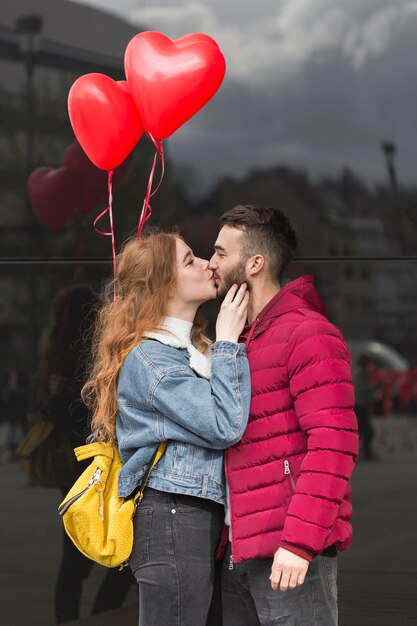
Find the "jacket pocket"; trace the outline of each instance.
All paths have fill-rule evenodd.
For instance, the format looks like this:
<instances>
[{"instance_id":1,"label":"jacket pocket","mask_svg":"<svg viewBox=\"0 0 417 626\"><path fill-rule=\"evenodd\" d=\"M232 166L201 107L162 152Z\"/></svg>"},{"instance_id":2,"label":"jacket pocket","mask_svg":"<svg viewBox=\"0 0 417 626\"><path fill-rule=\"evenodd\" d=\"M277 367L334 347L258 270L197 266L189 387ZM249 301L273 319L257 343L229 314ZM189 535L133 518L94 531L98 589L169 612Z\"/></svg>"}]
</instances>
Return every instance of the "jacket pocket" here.
<instances>
[{"instance_id":1,"label":"jacket pocket","mask_svg":"<svg viewBox=\"0 0 417 626\"><path fill-rule=\"evenodd\" d=\"M337 599L337 575L338 561L337 556L330 557L322 556L320 558L324 568L324 574L326 577L330 593Z\"/></svg>"},{"instance_id":2,"label":"jacket pocket","mask_svg":"<svg viewBox=\"0 0 417 626\"><path fill-rule=\"evenodd\" d=\"M178 475L187 476L192 476L193 449L191 445L173 441L173 450L172 469L174 474Z\"/></svg>"},{"instance_id":3,"label":"jacket pocket","mask_svg":"<svg viewBox=\"0 0 417 626\"><path fill-rule=\"evenodd\" d=\"M302 453L301 454L293 455L284 458L280 461L281 465L281 476L283 480L283 486L287 494L289 494L289 498L292 498L297 489L298 481L300 479L301 471L301 467L306 454Z\"/></svg>"},{"instance_id":4,"label":"jacket pocket","mask_svg":"<svg viewBox=\"0 0 417 626\"><path fill-rule=\"evenodd\" d=\"M198 512L202 509L207 510L207 505L211 503L205 498L194 496L182 494L171 494L171 497L174 507L178 513L194 513Z\"/></svg>"},{"instance_id":5,"label":"jacket pocket","mask_svg":"<svg viewBox=\"0 0 417 626\"><path fill-rule=\"evenodd\" d=\"M284 459L283 464L284 462L284 476L289 486L290 491L291 495L295 492L296 487L296 483L292 470L291 464L289 460L288 459Z\"/></svg>"}]
</instances>

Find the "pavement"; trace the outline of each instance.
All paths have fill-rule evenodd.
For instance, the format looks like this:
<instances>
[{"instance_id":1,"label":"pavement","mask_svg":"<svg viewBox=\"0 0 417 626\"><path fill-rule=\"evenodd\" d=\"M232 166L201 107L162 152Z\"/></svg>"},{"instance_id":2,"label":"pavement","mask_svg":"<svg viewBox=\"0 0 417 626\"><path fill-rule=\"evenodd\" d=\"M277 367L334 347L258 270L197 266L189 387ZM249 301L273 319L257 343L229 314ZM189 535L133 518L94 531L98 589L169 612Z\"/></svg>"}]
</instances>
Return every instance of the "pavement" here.
<instances>
[{"instance_id":1,"label":"pavement","mask_svg":"<svg viewBox=\"0 0 417 626\"><path fill-rule=\"evenodd\" d=\"M417 626L417 421L402 417L379 418L375 423L377 428L376 447L380 461L358 463L352 478L354 514L354 539L350 548L339 557L339 626ZM5 626L53 626L53 589L60 557L61 523L56 511L60 498L59 491L31 487L15 462L11 461L6 453L1 454L1 431L0 433L0 492L3 497L0 520L0 537L2 548L0 576L1 601L0 608L0 623ZM122 608L88 618L95 593L104 575L104 570L97 565L85 583L80 619L71 626L137 626L136 590L133 585Z\"/></svg>"}]
</instances>

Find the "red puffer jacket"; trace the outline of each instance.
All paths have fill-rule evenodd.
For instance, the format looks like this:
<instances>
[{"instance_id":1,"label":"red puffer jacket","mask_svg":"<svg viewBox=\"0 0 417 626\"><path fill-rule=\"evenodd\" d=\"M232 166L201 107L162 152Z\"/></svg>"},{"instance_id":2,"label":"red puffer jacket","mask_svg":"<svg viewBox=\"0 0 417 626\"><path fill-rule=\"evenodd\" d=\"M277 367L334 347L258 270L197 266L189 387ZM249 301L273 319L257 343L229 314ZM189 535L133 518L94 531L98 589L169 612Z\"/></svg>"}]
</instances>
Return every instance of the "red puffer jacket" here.
<instances>
[{"instance_id":1,"label":"red puffer jacket","mask_svg":"<svg viewBox=\"0 0 417 626\"><path fill-rule=\"evenodd\" d=\"M340 331L328 321L310 275L289 283L270 301L253 324L245 328L242 337L246 342L252 382L252 396L249 422L241 442L226 452L226 474L230 495L230 504L233 560L238 563L252 558L272 557L280 545L311 561L312 555L335 543L338 550L344 550L352 540L350 490L348 482L358 453L357 421L354 411L354 393L351 381L349 352Z\"/></svg>"}]
</instances>

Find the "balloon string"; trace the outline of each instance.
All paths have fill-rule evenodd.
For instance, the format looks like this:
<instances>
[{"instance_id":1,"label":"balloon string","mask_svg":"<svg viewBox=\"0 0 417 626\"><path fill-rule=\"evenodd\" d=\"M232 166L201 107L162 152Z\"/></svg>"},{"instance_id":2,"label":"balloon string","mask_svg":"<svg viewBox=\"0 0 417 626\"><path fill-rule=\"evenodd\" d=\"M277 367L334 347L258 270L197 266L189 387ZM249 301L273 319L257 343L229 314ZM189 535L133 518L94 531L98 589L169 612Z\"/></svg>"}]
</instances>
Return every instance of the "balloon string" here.
<instances>
[{"instance_id":1,"label":"balloon string","mask_svg":"<svg viewBox=\"0 0 417 626\"><path fill-rule=\"evenodd\" d=\"M114 280L116 278L117 269L116 260L115 237L114 234L113 213L112 206L113 201L112 188L112 182L114 170L108 170L108 187L109 203L107 208L103 211L100 214L94 221L94 227L96 232L104 236L111 236L112 249L113 269ZM107 232L99 230L96 225L99 220L107 213L109 214L110 226L110 232ZM114 301L116 301L116 285L114 281Z\"/></svg>"},{"instance_id":2,"label":"balloon string","mask_svg":"<svg viewBox=\"0 0 417 626\"><path fill-rule=\"evenodd\" d=\"M152 135L149 135L156 148L154 157L148 182L147 189L138 225L137 237L141 238L144 226L147 220L151 217L152 211L150 203L150 199L156 194L160 187L165 174L165 161L162 141L155 140ZM160 179L155 189L152 192L152 188L158 155L161 157L161 174Z\"/></svg>"}]
</instances>

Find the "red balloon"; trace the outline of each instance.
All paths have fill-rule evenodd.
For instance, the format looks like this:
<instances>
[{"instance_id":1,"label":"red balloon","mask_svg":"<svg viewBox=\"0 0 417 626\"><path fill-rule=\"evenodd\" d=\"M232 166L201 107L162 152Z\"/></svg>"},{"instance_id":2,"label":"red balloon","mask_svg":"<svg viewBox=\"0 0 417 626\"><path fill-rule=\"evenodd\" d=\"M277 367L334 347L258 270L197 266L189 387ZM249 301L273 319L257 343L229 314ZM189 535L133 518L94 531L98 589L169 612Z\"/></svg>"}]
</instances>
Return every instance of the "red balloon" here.
<instances>
[{"instance_id":1,"label":"red balloon","mask_svg":"<svg viewBox=\"0 0 417 626\"><path fill-rule=\"evenodd\" d=\"M82 191L80 199L77 207L76 212L82 215L86 215L91 212L95 210L100 203L104 199L104 195L99 197L93 194L89 189L85 187L84 182L85 181L81 181L82 187Z\"/></svg>"},{"instance_id":2,"label":"red balloon","mask_svg":"<svg viewBox=\"0 0 417 626\"><path fill-rule=\"evenodd\" d=\"M80 212L86 214L98 207L98 204L108 197L108 173L96 167L90 160L78 142L79 141L75 141L65 149L63 160L64 166L73 171L81 177L84 190L81 201ZM113 191L120 185L125 175L131 160L129 156L119 167L115 169L112 181Z\"/></svg>"},{"instance_id":3,"label":"red balloon","mask_svg":"<svg viewBox=\"0 0 417 626\"><path fill-rule=\"evenodd\" d=\"M82 182L77 174L66 168L55 169L48 167L40 167L33 171L29 177L27 184L28 194L33 208L42 224L47 230L56 231L61 229L65 224L71 215L76 211L80 204L82 189Z\"/></svg>"},{"instance_id":4,"label":"red balloon","mask_svg":"<svg viewBox=\"0 0 417 626\"><path fill-rule=\"evenodd\" d=\"M177 45L183 46L189 43L192 43L200 41L204 42L209 43L219 48L218 43L211 37L205 34L201 33L193 33L181 37L175 40L175 44Z\"/></svg>"},{"instance_id":5,"label":"red balloon","mask_svg":"<svg viewBox=\"0 0 417 626\"><path fill-rule=\"evenodd\" d=\"M133 149L142 135L143 129L139 114L136 108L128 88L126 81L115 82L106 75L95 73L82 76L75 81L70 90L68 100L68 107L70 119L74 132L83 149L90 159L98 168L106 170L114 169L124 161Z\"/></svg>"},{"instance_id":6,"label":"red balloon","mask_svg":"<svg viewBox=\"0 0 417 626\"><path fill-rule=\"evenodd\" d=\"M93 192L95 196L99 189L100 196L105 196L107 191L107 173L101 169L97 168L91 161L77 141L73 141L65 150L63 160L64 166L80 175L88 186Z\"/></svg>"},{"instance_id":7,"label":"red balloon","mask_svg":"<svg viewBox=\"0 0 417 626\"><path fill-rule=\"evenodd\" d=\"M160 33L151 31L137 34L128 44L125 55L125 70L129 87L135 102L140 112L145 131L156 140L161 140L169 136L205 105L217 91L223 80L225 73L225 58L217 45L209 36L197 33L189 35L173 41Z\"/></svg>"}]
</instances>

